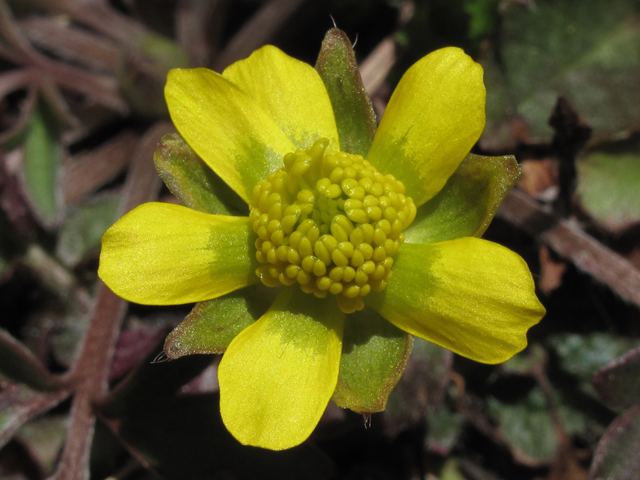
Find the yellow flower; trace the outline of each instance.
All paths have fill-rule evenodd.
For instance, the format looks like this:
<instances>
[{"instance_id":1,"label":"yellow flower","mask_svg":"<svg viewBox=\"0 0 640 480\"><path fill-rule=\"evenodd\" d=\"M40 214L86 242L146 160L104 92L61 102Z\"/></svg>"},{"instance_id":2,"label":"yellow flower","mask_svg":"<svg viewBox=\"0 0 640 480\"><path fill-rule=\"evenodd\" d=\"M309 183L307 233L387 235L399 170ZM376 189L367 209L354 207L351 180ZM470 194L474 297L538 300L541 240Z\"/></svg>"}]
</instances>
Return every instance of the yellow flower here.
<instances>
[{"instance_id":1,"label":"yellow flower","mask_svg":"<svg viewBox=\"0 0 640 480\"><path fill-rule=\"evenodd\" d=\"M268 45L219 74L205 69L171 70L165 92L172 120L187 144L251 207L249 217L213 215L171 204L153 203L142 205L119 220L104 236L99 275L115 293L133 302L155 305L180 304L210 300L259 282L280 288L272 307L231 341L219 365L220 407L224 424L241 443L278 450L298 445L312 433L338 383L345 323L360 315L380 315L404 331L436 343L472 359L490 364L505 361L526 346L526 331L544 315L528 267L518 255L497 244L471 236L430 243L429 215L435 208L432 201L458 169L484 128L485 93L481 67L457 48L446 48L429 54L407 70L391 98L366 157L342 152L331 101L320 75L309 66ZM486 227L485 223L466 235L480 235Z\"/></svg>"}]
</instances>

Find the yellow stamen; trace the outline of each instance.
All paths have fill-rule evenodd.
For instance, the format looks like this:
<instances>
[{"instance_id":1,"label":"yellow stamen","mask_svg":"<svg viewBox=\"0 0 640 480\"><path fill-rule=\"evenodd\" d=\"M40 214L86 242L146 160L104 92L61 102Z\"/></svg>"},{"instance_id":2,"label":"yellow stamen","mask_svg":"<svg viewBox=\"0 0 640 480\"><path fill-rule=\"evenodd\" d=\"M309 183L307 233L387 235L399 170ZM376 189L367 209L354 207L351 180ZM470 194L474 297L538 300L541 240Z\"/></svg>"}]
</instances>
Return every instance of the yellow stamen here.
<instances>
[{"instance_id":1,"label":"yellow stamen","mask_svg":"<svg viewBox=\"0 0 640 480\"><path fill-rule=\"evenodd\" d=\"M327 152L328 140L320 139L310 148L300 149L283 157L285 166L254 186L250 217L258 237L256 241L256 257L262 265L255 272L265 285L270 286L300 284L303 291L323 298L329 293L337 296L340 309L347 313L362 309L364 305L362 298L372 290L383 291L391 274L392 258L404 240L403 230L415 219L416 208L412 199L404 195L405 186L391 175L382 175L363 157L342 152Z\"/></svg>"}]
</instances>

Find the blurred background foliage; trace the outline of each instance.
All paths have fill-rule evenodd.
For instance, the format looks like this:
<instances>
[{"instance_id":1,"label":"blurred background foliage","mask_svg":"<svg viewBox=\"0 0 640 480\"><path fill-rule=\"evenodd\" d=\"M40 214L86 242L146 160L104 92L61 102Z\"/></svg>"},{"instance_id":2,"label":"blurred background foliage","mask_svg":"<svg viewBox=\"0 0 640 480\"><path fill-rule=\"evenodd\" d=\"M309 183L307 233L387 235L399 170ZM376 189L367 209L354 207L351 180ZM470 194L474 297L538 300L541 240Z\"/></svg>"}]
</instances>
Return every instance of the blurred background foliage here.
<instances>
[{"instance_id":1,"label":"blurred background foliage","mask_svg":"<svg viewBox=\"0 0 640 480\"><path fill-rule=\"evenodd\" d=\"M640 459L640 0L327 0L0 0L0 477L8 479L250 479L254 478L490 480L499 479L637 479ZM128 305L99 284L96 274L100 236L116 218L145 200L177 201L160 183L151 158L161 136L172 131L162 94L166 72L174 67L205 66L218 71L268 42L313 65L324 35L334 22L353 39L364 81L379 117L404 70L427 53L443 46L460 46L484 66L487 91L487 127L474 152L487 155L516 154L524 174L485 236L520 253L530 265L548 314L529 334L530 346L505 364L496 366L476 364L424 341L417 341L405 374L390 398L387 412L373 416L371 429L364 429L362 417L331 405L311 439L293 450L275 453L238 445L222 426L217 407L216 356L198 355L169 362L155 362L166 334L184 318L190 308L160 308Z\"/></svg>"}]
</instances>

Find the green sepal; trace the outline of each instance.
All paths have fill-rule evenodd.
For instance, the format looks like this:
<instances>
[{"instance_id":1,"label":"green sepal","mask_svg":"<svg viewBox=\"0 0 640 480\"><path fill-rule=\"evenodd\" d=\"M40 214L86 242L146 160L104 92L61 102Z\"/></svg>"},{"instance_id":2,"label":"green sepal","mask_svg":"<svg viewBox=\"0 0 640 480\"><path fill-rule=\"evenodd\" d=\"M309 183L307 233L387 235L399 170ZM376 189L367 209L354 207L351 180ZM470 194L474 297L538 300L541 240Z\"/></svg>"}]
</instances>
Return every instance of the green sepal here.
<instances>
[{"instance_id":1,"label":"green sepal","mask_svg":"<svg viewBox=\"0 0 640 480\"><path fill-rule=\"evenodd\" d=\"M222 353L237 334L260 318L267 310L272 303L277 290L265 287L261 284L256 284L215 299L197 303L185 320L170 332L165 341L164 352L172 360L186 355Z\"/></svg>"},{"instance_id":2,"label":"green sepal","mask_svg":"<svg viewBox=\"0 0 640 480\"><path fill-rule=\"evenodd\" d=\"M369 98L364 87L350 40L344 32L336 28L332 28L325 36L315 67L323 81L327 90L334 111L340 142L341 150L348 153L366 156L371 146L376 129L376 116Z\"/></svg>"},{"instance_id":3,"label":"green sepal","mask_svg":"<svg viewBox=\"0 0 640 480\"><path fill-rule=\"evenodd\" d=\"M187 207L207 213L222 215L248 215L248 208L242 199L221 179L210 168L177 133L169 133L162 138L154 155L154 160L157 171L171 192Z\"/></svg>"},{"instance_id":4,"label":"green sepal","mask_svg":"<svg viewBox=\"0 0 640 480\"><path fill-rule=\"evenodd\" d=\"M407 365L413 344L413 337L393 325L369 307L348 316L344 326L343 347L338 382L332 398L337 405L343 408L348 408L359 413L373 413L385 410L389 395L398 382Z\"/></svg>"},{"instance_id":5,"label":"green sepal","mask_svg":"<svg viewBox=\"0 0 640 480\"><path fill-rule=\"evenodd\" d=\"M471 236L479 237L485 232L506 195L517 182L521 174L520 168L514 156L504 156L494 157L477 155L470 153L450 178L442 190L433 198L420 207L415 220L404 232L408 243L432 243Z\"/></svg>"}]
</instances>

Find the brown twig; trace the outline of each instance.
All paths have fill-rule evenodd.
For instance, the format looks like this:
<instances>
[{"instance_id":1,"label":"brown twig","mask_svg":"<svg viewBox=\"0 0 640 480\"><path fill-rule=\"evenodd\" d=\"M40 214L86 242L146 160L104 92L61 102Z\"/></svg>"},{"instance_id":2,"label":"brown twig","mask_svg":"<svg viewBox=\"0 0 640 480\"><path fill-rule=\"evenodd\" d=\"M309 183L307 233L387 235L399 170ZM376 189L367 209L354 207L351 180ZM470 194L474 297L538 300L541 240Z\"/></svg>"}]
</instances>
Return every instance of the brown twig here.
<instances>
[{"instance_id":1,"label":"brown twig","mask_svg":"<svg viewBox=\"0 0 640 480\"><path fill-rule=\"evenodd\" d=\"M621 297L626 300L640 306L640 271L623 257L611 250L583 231L574 221L561 219L550 213L542 206L522 191L514 189L503 202L497 215L542 241L562 257L572 262L577 268L604 283Z\"/></svg>"},{"instance_id":2,"label":"brown twig","mask_svg":"<svg viewBox=\"0 0 640 480\"><path fill-rule=\"evenodd\" d=\"M99 281L95 312L79 353L67 378L68 383L76 392L73 402L67 438L70 440L65 444L62 456L52 480L87 480L89 476L88 462L95 421L93 404L101 399L107 392L109 371L121 323L125 313L127 302L117 296ZM161 123L152 128L139 143L127 180L120 205L120 214L124 214L139 204L156 198L160 184L153 162L153 152L162 135L172 130L171 124Z\"/></svg>"}]
</instances>

